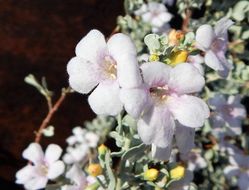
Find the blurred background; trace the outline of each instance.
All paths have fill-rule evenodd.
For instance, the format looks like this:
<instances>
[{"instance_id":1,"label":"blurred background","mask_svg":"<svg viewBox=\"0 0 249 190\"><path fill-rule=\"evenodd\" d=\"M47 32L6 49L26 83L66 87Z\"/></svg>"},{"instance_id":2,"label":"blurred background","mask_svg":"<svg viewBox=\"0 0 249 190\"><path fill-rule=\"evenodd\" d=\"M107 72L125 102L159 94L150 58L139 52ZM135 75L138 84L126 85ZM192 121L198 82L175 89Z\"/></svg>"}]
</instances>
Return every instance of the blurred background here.
<instances>
[{"instance_id":1,"label":"blurred background","mask_svg":"<svg viewBox=\"0 0 249 190\"><path fill-rule=\"evenodd\" d=\"M46 77L49 89L55 91L54 100L56 100L60 94L61 88L68 86L68 76L66 72L66 66L69 59L75 55L74 49L78 41L90 30L94 28L101 30L107 37L115 27L116 23L116 17L123 14L123 0L69 0L65 1L57 0L24 0L20 1L10 0L0 0L0 90L0 165L0 190L9 190L22 189L22 187L15 185L15 174L17 170L23 167L27 162L21 158L22 151L26 148L28 144L34 140L34 131L38 129L41 122L47 113L47 105L43 96L34 88L24 83L24 77L30 73L35 75L40 80L42 76ZM55 135L51 138L43 138L42 143L43 147L50 143L55 143L65 147L65 138L71 134L71 130L74 126L81 125L87 120L91 120L94 116L87 103L85 96L75 93L68 96L57 113L53 117L51 125L55 126Z\"/></svg>"}]
</instances>

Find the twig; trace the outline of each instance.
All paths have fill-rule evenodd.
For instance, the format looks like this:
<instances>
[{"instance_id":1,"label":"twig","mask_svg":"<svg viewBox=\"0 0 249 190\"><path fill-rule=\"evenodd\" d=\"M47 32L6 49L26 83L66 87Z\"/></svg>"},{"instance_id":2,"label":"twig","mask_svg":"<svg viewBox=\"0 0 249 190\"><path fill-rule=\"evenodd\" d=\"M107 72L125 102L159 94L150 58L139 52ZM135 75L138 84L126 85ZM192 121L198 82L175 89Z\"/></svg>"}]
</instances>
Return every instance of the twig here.
<instances>
[{"instance_id":1,"label":"twig","mask_svg":"<svg viewBox=\"0 0 249 190\"><path fill-rule=\"evenodd\" d=\"M186 10L186 15L183 21L182 27L182 31L187 32L188 32L188 27L190 20L190 19L192 15L192 11L189 9Z\"/></svg>"},{"instance_id":2,"label":"twig","mask_svg":"<svg viewBox=\"0 0 249 190\"><path fill-rule=\"evenodd\" d=\"M45 118L42 122L40 126L38 131L36 132L35 141L37 143L39 143L41 139L42 135L44 129L46 128L55 112L56 112L64 100L66 96L70 91L70 88L69 87L62 91L62 92L60 97L52 107L52 103L51 105L51 109L50 109L49 110L46 117ZM49 109L50 107L50 106L49 104Z\"/></svg>"}]
</instances>

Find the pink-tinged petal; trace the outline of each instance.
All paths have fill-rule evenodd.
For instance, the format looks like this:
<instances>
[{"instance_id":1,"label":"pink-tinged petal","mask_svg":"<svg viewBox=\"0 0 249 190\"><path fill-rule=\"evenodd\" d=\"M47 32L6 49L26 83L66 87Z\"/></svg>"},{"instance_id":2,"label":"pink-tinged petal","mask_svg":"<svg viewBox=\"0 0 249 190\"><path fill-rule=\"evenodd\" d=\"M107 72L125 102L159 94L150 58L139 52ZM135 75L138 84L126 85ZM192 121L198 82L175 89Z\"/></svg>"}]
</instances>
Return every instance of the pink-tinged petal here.
<instances>
[{"instance_id":1,"label":"pink-tinged petal","mask_svg":"<svg viewBox=\"0 0 249 190\"><path fill-rule=\"evenodd\" d=\"M39 164L43 162L44 158L44 154L42 149L40 145L41 144L35 143L31 143L23 152L23 154L22 154L24 158L28 160L33 162L35 164Z\"/></svg>"},{"instance_id":2,"label":"pink-tinged petal","mask_svg":"<svg viewBox=\"0 0 249 190\"><path fill-rule=\"evenodd\" d=\"M142 140L145 144L154 144L154 145L159 147L164 148L170 145L172 141L173 135L174 133L175 123L169 112L167 108L163 107L153 107L150 109L145 113L143 115L138 121L137 128L138 126L138 133Z\"/></svg>"},{"instance_id":3,"label":"pink-tinged petal","mask_svg":"<svg viewBox=\"0 0 249 190\"><path fill-rule=\"evenodd\" d=\"M170 79L168 84L170 89L178 93L179 94L192 93L201 91L205 84L205 80L204 78L198 70L192 65L188 63L183 63L176 66L171 70L170 75Z\"/></svg>"},{"instance_id":4,"label":"pink-tinged petal","mask_svg":"<svg viewBox=\"0 0 249 190\"><path fill-rule=\"evenodd\" d=\"M50 144L47 148L45 152L45 159L48 164L52 164L54 162L58 160L61 155L62 151L61 147L55 144Z\"/></svg>"},{"instance_id":5,"label":"pink-tinged petal","mask_svg":"<svg viewBox=\"0 0 249 190\"><path fill-rule=\"evenodd\" d=\"M119 114L122 109L123 105L120 100L119 95L120 91L119 84L118 86L117 82L109 82L107 83L100 83L97 87L91 94L88 99L88 101L92 109L96 114L101 115L111 115L115 116L115 115Z\"/></svg>"},{"instance_id":6,"label":"pink-tinged petal","mask_svg":"<svg viewBox=\"0 0 249 190\"><path fill-rule=\"evenodd\" d=\"M110 54L114 59L117 63L117 75L120 86L123 87L129 88L138 87L142 82L142 81L137 61L137 57L136 48L130 37L124 34L119 33L114 35L109 39L107 43L109 52Z\"/></svg>"},{"instance_id":7,"label":"pink-tinged petal","mask_svg":"<svg viewBox=\"0 0 249 190\"><path fill-rule=\"evenodd\" d=\"M249 190L249 173L248 172L244 172L240 174L238 180L238 185L240 189L241 190Z\"/></svg>"},{"instance_id":8,"label":"pink-tinged petal","mask_svg":"<svg viewBox=\"0 0 249 190\"><path fill-rule=\"evenodd\" d=\"M85 37L84 36L81 40L77 45L75 51L75 52L77 56L93 63L97 63L99 60L99 56L103 54L103 53L107 51L107 47L104 35L99 31L94 29L95 30L91 30Z\"/></svg>"},{"instance_id":9,"label":"pink-tinged petal","mask_svg":"<svg viewBox=\"0 0 249 190\"><path fill-rule=\"evenodd\" d=\"M182 95L184 96L176 97L169 97L167 103L169 107L170 111L179 122L183 125L189 127L194 127L192 128L201 127L204 123L206 118L208 118L210 113L209 109L206 103L201 99L193 96L187 95Z\"/></svg>"},{"instance_id":10,"label":"pink-tinged petal","mask_svg":"<svg viewBox=\"0 0 249 190\"><path fill-rule=\"evenodd\" d=\"M48 182L48 181L47 177L42 177L38 176L36 177L35 177L29 180L28 182L24 184L25 189L32 190L36 190L45 188Z\"/></svg>"},{"instance_id":11,"label":"pink-tinged petal","mask_svg":"<svg viewBox=\"0 0 249 190\"><path fill-rule=\"evenodd\" d=\"M164 24L168 22L172 19L172 14L171 14L167 12L163 12L158 15L158 19L162 21L163 23Z\"/></svg>"},{"instance_id":12,"label":"pink-tinged petal","mask_svg":"<svg viewBox=\"0 0 249 190\"><path fill-rule=\"evenodd\" d=\"M211 68L216 71L223 71L225 68L222 63L218 58L216 54L211 50L210 50L208 51L207 51L204 58L205 60L205 64Z\"/></svg>"},{"instance_id":13,"label":"pink-tinged petal","mask_svg":"<svg viewBox=\"0 0 249 190\"><path fill-rule=\"evenodd\" d=\"M36 175L35 171L36 173L35 167L31 165L28 165L19 170L16 174L16 183L19 184L24 184L28 181L33 178L34 175Z\"/></svg>"},{"instance_id":14,"label":"pink-tinged petal","mask_svg":"<svg viewBox=\"0 0 249 190\"><path fill-rule=\"evenodd\" d=\"M78 165L74 164L66 174L66 177L75 183L79 186L84 184L86 185L87 183L85 174L83 172Z\"/></svg>"},{"instance_id":15,"label":"pink-tinged petal","mask_svg":"<svg viewBox=\"0 0 249 190\"><path fill-rule=\"evenodd\" d=\"M120 92L120 99L121 101L124 105L125 109L129 115L130 114L133 118L137 118L141 115L142 111L146 109L149 105L150 104L148 94L146 89L140 88L127 89L123 88Z\"/></svg>"},{"instance_id":16,"label":"pink-tinged petal","mask_svg":"<svg viewBox=\"0 0 249 190\"><path fill-rule=\"evenodd\" d=\"M229 161L232 165L236 166L236 165L243 168L249 168L249 156L243 155L245 154L238 153L236 154L235 152L235 154L229 157Z\"/></svg>"},{"instance_id":17,"label":"pink-tinged petal","mask_svg":"<svg viewBox=\"0 0 249 190\"><path fill-rule=\"evenodd\" d=\"M214 29L215 31L216 36L219 37L226 37L227 35L227 31L234 23L233 21L225 17L223 17L223 18L219 20L216 24Z\"/></svg>"},{"instance_id":18,"label":"pink-tinged petal","mask_svg":"<svg viewBox=\"0 0 249 190\"><path fill-rule=\"evenodd\" d=\"M178 148L180 153L182 154L186 154L195 146L194 141L195 133L195 129L183 126L179 124L179 125L176 126L175 133L176 144Z\"/></svg>"},{"instance_id":19,"label":"pink-tinged petal","mask_svg":"<svg viewBox=\"0 0 249 190\"><path fill-rule=\"evenodd\" d=\"M69 62L67 66L67 71L69 75L69 82L70 86L76 91L85 94L91 91L98 83L100 79L99 78L100 73L99 70L98 66L89 62L88 61L78 57L73 57Z\"/></svg>"},{"instance_id":20,"label":"pink-tinged petal","mask_svg":"<svg viewBox=\"0 0 249 190\"><path fill-rule=\"evenodd\" d=\"M168 161L170 157L171 153L171 145L169 145L169 146L165 148L157 147L156 145L152 144L152 148L151 153L152 151L152 157L156 159L161 160Z\"/></svg>"},{"instance_id":21,"label":"pink-tinged petal","mask_svg":"<svg viewBox=\"0 0 249 190\"><path fill-rule=\"evenodd\" d=\"M53 163L49 166L48 170L48 174L47 175L49 179L54 179L61 175L64 171L65 170L65 166L63 162L61 161L57 161Z\"/></svg>"},{"instance_id":22,"label":"pink-tinged petal","mask_svg":"<svg viewBox=\"0 0 249 190\"><path fill-rule=\"evenodd\" d=\"M158 86L162 86L166 85L169 79L169 75L171 70L171 67L164 64L165 63L157 62L147 62L149 63L142 64L141 68L142 72L142 75L145 83L149 85L151 87Z\"/></svg>"},{"instance_id":23,"label":"pink-tinged petal","mask_svg":"<svg viewBox=\"0 0 249 190\"><path fill-rule=\"evenodd\" d=\"M215 34L212 27L209 25L206 24L201 26L197 29L196 34L196 39L197 47L204 51L205 51L210 48L211 45L215 37Z\"/></svg>"}]
</instances>

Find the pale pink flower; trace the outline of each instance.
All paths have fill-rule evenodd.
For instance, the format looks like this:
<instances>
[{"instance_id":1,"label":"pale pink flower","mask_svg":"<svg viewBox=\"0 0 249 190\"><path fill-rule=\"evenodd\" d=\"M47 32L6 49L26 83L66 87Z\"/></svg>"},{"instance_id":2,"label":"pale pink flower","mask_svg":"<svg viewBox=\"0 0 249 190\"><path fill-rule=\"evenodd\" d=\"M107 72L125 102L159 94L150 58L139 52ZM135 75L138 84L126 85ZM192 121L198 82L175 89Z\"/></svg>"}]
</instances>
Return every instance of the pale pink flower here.
<instances>
[{"instance_id":1,"label":"pale pink flower","mask_svg":"<svg viewBox=\"0 0 249 190\"><path fill-rule=\"evenodd\" d=\"M139 70L137 62L136 50L134 45L129 37L121 33L115 34L106 42L102 33L97 30L92 30L76 45L76 57L72 58L67 65L67 69L69 76L69 81L70 85L75 91L86 94L92 91L88 99L90 106L96 114L111 115L117 115L122 109L123 105L119 98L120 87L129 88L138 87L141 83Z\"/></svg>"},{"instance_id":2,"label":"pale pink flower","mask_svg":"<svg viewBox=\"0 0 249 190\"><path fill-rule=\"evenodd\" d=\"M204 58L200 55L189 55L187 61L189 63L193 64L193 66L195 66L199 71L203 76L204 74L204 70L202 65L204 62Z\"/></svg>"},{"instance_id":3,"label":"pale pink flower","mask_svg":"<svg viewBox=\"0 0 249 190\"><path fill-rule=\"evenodd\" d=\"M223 126L228 126L226 134L231 135L237 135L241 134L241 130L242 120L245 119L246 115L246 111L244 106L240 103L241 99L239 95L233 96L229 96L227 100L226 99L224 95L216 95L212 98L210 98L208 102L209 102L210 106L214 109L214 113L212 117L209 119L211 119L211 123L214 128L215 132L219 135L219 133L224 133Z\"/></svg>"},{"instance_id":4,"label":"pale pink flower","mask_svg":"<svg viewBox=\"0 0 249 190\"><path fill-rule=\"evenodd\" d=\"M56 178L61 175L64 171L65 166L63 162L59 160L58 160L62 152L62 150L59 146L54 144L50 144L47 148L44 154L40 145L36 143L31 143L28 147L28 148L24 150L23 155L24 158L32 162L32 164L29 164L20 170L16 173L16 183L21 184L23 184L26 189L35 190L44 188L48 182L48 180L52 180Z\"/></svg>"},{"instance_id":5,"label":"pale pink flower","mask_svg":"<svg viewBox=\"0 0 249 190\"><path fill-rule=\"evenodd\" d=\"M221 18L217 23L214 28L214 30L211 25L206 24L199 27L196 32L196 44L197 48L198 48L205 52L205 57L204 57L206 65L218 72L220 76L224 77L228 77L227 76L229 72L233 67L232 64L227 61L225 57L225 54L227 50L228 39L227 34L227 32L228 28L234 23L229 19L225 18Z\"/></svg>"},{"instance_id":6,"label":"pale pink flower","mask_svg":"<svg viewBox=\"0 0 249 190\"><path fill-rule=\"evenodd\" d=\"M168 23L172 18L172 14L170 14L164 4L155 2L150 2L147 4L143 4L139 10L135 11L135 14L141 17L143 21L148 23L151 24L153 32L157 32L161 30L161 29L165 29L166 30L170 28L168 24Z\"/></svg>"},{"instance_id":7,"label":"pale pink flower","mask_svg":"<svg viewBox=\"0 0 249 190\"><path fill-rule=\"evenodd\" d=\"M188 143L189 141L181 136L178 130L182 130L182 128L175 129L175 120L177 120L182 126L184 130L186 130L185 134L190 134L190 138L194 133L194 128L202 126L205 120L209 115L209 109L205 102L199 98L188 94L199 92L204 86L205 82L203 77L195 67L188 63L183 63L172 68L160 62L144 63L141 67L143 78L145 83L143 88L133 90L121 89L121 100L125 103L127 112L134 117L140 116L138 120L138 133L145 144L152 144L152 154L157 158L162 159L163 157L167 158L171 151L171 145L174 132L176 137L178 146L191 147ZM146 104L140 104L140 102L146 102Z\"/></svg>"}]
</instances>

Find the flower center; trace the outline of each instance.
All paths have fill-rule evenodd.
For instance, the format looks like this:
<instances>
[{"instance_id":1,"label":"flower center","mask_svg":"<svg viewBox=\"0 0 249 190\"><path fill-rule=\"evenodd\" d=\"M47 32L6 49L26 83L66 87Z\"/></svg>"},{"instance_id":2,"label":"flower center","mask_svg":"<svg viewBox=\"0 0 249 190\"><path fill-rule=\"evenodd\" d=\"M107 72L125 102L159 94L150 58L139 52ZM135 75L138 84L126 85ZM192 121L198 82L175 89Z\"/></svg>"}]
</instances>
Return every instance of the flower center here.
<instances>
[{"instance_id":1,"label":"flower center","mask_svg":"<svg viewBox=\"0 0 249 190\"><path fill-rule=\"evenodd\" d=\"M112 57L108 55L109 56L105 56L103 62L105 74L108 76L106 77L113 79L113 80L117 78L117 66L116 62Z\"/></svg>"},{"instance_id":2,"label":"flower center","mask_svg":"<svg viewBox=\"0 0 249 190\"><path fill-rule=\"evenodd\" d=\"M168 90L169 90L167 86L162 86L164 87L153 87L149 89L150 93L151 96L154 101L154 103L159 104L161 104L167 100L168 94Z\"/></svg>"},{"instance_id":3,"label":"flower center","mask_svg":"<svg viewBox=\"0 0 249 190\"><path fill-rule=\"evenodd\" d=\"M48 174L48 166L46 164L42 164L41 166L40 164L39 171L40 175L45 176Z\"/></svg>"}]
</instances>

